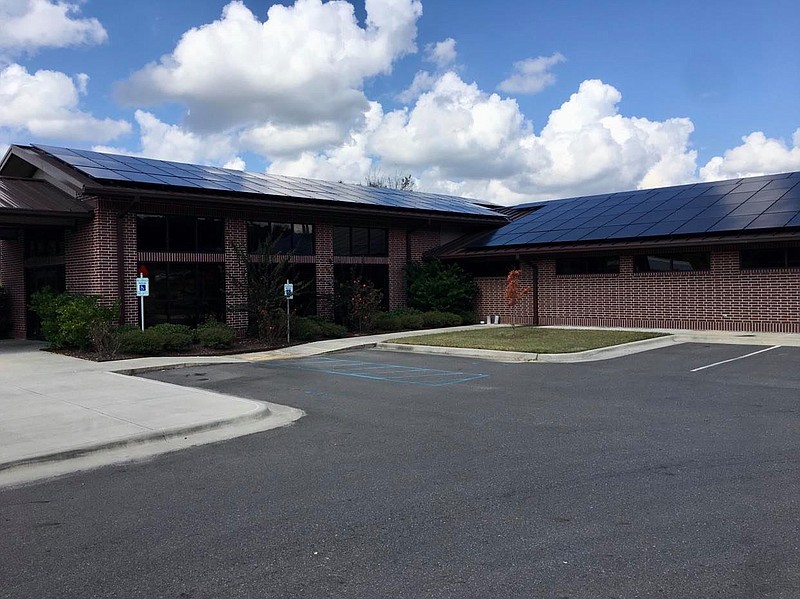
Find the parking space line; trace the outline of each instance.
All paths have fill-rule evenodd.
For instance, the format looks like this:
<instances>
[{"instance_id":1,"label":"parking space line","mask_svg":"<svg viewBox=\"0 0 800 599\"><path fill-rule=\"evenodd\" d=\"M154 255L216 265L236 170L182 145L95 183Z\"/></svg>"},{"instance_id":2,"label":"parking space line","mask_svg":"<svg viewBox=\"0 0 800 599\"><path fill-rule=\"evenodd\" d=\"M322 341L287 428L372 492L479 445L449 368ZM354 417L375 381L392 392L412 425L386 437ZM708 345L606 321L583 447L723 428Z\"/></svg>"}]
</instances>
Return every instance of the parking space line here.
<instances>
[{"instance_id":1,"label":"parking space line","mask_svg":"<svg viewBox=\"0 0 800 599\"><path fill-rule=\"evenodd\" d=\"M365 361L320 357L300 361L289 367L298 369L336 375L365 379L398 383L432 386L442 386L465 382L480 378L486 378L487 374L469 373L395 364L384 364Z\"/></svg>"},{"instance_id":2,"label":"parking space line","mask_svg":"<svg viewBox=\"0 0 800 599\"><path fill-rule=\"evenodd\" d=\"M771 347L752 352L745 355L730 359L703 366L690 370L690 372L696 372L713 367L724 364L743 359L753 356L782 347L781 345L776 345Z\"/></svg>"}]
</instances>

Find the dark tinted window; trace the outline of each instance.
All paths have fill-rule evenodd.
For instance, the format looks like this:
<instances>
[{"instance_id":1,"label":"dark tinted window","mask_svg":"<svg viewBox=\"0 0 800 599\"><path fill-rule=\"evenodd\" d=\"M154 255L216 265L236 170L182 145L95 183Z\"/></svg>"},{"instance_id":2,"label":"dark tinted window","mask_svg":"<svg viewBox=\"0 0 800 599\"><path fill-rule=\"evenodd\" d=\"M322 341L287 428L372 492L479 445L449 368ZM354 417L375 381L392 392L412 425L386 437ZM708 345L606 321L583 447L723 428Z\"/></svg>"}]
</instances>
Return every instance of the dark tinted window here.
<instances>
[{"instance_id":1,"label":"dark tinted window","mask_svg":"<svg viewBox=\"0 0 800 599\"><path fill-rule=\"evenodd\" d=\"M207 252L220 253L224 251L224 242L225 234L224 219L218 218L197 218L197 250L200 252Z\"/></svg>"},{"instance_id":2,"label":"dark tinted window","mask_svg":"<svg viewBox=\"0 0 800 599\"><path fill-rule=\"evenodd\" d=\"M765 248L761 249L740 250L740 265L742 269L759 269L782 268L800 268L800 248Z\"/></svg>"},{"instance_id":3,"label":"dark tinted window","mask_svg":"<svg viewBox=\"0 0 800 599\"><path fill-rule=\"evenodd\" d=\"M334 254L342 256L346 255L350 255L350 228L337 226L338 227L334 227L334 237L333 241L334 249Z\"/></svg>"},{"instance_id":4,"label":"dark tinted window","mask_svg":"<svg viewBox=\"0 0 800 599\"><path fill-rule=\"evenodd\" d=\"M296 255L313 255L314 249L313 225L271 222L253 221L248 224L248 247L250 252L254 253L271 248L274 253L292 253Z\"/></svg>"},{"instance_id":5,"label":"dark tinted window","mask_svg":"<svg viewBox=\"0 0 800 599\"><path fill-rule=\"evenodd\" d=\"M145 251L162 252L166 251L177 252L222 252L224 248L224 220L219 218L200 218L187 216L165 215L137 215L137 233L138 251Z\"/></svg>"},{"instance_id":6,"label":"dark tinted window","mask_svg":"<svg viewBox=\"0 0 800 599\"><path fill-rule=\"evenodd\" d=\"M465 262L459 265L466 271L475 277L506 277L511 270L519 269L519 264L515 261L480 260L473 262Z\"/></svg>"},{"instance_id":7,"label":"dark tinted window","mask_svg":"<svg viewBox=\"0 0 800 599\"><path fill-rule=\"evenodd\" d=\"M220 264L151 263L146 265L149 271L150 285L150 295L144 303L146 325L150 326L155 324L167 322L195 326L203 321L210 316L224 322L225 312L224 292L225 294L224 267Z\"/></svg>"},{"instance_id":8,"label":"dark tinted window","mask_svg":"<svg viewBox=\"0 0 800 599\"><path fill-rule=\"evenodd\" d=\"M139 251L168 251L167 236L167 217L162 215L137 215L137 242Z\"/></svg>"},{"instance_id":9,"label":"dark tinted window","mask_svg":"<svg viewBox=\"0 0 800 599\"><path fill-rule=\"evenodd\" d=\"M557 259L556 264L556 274L561 275L590 274L612 274L619 273L619 256L588 256L584 257L573 257Z\"/></svg>"},{"instance_id":10,"label":"dark tinted window","mask_svg":"<svg viewBox=\"0 0 800 599\"><path fill-rule=\"evenodd\" d=\"M660 272L683 271L702 271L710 269L710 253L706 252L690 252L686 253L655 254L643 255L634 256L634 272Z\"/></svg>"},{"instance_id":11,"label":"dark tinted window","mask_svg":"<svg viewBox=\"0 0 800 599\"><path fill-rule=\"evenodd\" d=\"M369 255L369 229L360 227L353 227L351 231L351 255Z\"/></svg>"},{"instance_id":12,"label":"dark tinted window","mask_svg":"<svg viewBox=\"0 0 800 599\"><path fill-rule=\"evenodd\" d=\"M359 227L334 227L334 254L342 256L388 256L388 229Z\"/></svg>"},{"instance_id":13,"label":"dark tinted window","mask_svg":"<svg viewBox=\"0 0 800 599\"><path fill-rule=\"evenodd\" d=\"M24 254L24 258L46 258L60 257L65 255L65 233L63 229L33 229L27 231L25 235Z\"/></svg>"}]
</instances>

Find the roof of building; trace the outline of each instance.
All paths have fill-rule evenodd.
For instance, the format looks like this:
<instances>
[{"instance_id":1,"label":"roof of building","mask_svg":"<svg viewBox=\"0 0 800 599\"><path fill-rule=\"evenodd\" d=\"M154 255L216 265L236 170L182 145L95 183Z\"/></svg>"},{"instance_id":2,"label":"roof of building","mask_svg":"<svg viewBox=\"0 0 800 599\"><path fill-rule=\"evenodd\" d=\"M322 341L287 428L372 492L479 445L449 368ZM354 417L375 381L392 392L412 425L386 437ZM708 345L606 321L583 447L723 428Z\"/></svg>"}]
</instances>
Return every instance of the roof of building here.
<instances>
[{"instance_id":1,"label":"roof of building","mask_svg":"<svg viewBox=\"0 0 800 599\"><path fill-rule=\"evenodd\" d=\"M703 237L733 234L774 232L793 229L800 230L800 172L782 174L599 195L531 203L515 206L516 215L511 215L511 222L489 233L474 237L460 246L473 251L618 242L639 242L649 239L684 237Z\"/></svg>"},{"instance_id":2,"label":"roof of building","mask_svg":"<svg viewBox=\"0 0 800 599\"><path fill-rule=\"evenodd\" d=\"M46 220L32 220L33 217L41 217L45 219L72 219L91 216L89 210L75 199L45 181L30 179L0 177L0 224L6 224L26 222L35 222L46 224Z\"/></svg>"},{"instance_id":3,"label":"roof of building","mask_svg":"<svg viewBox=\"0 0 800 599\"><path fill-rule=\"evenodd\" d=\"M491 209L491 202L438 194L381 188L286 176L254 173L222 168L51 146L35 145L34 149L77 171L106 188L125 189L179 190L185 193L196 194L206 192L236 196L268 197L304 201L309 203L320 202L406 211L487 217L493 220L505 220L502 215Z\"/></svg>"}]
</instances>

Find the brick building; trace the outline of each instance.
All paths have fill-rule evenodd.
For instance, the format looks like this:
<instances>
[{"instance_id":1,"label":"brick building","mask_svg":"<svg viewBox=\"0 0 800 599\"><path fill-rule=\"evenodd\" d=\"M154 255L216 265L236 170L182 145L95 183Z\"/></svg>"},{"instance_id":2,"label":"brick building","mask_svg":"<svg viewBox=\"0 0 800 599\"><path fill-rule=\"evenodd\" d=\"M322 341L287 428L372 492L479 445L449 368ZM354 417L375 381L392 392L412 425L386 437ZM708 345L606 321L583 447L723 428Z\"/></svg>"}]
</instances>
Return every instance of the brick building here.
<instances>
[{"instance_id":1,"label":"brick building","mask_svg":"<svg viewBox=\"0 0 800 599\"><path fill-rule=\"evenodd\" d=\"M504 210L512 221L489 233L468 236L439 248L435 253L442 259L456 261L474 272L481 287L479 314L499 314L507 322L511 315L502 297L503 279L510 268L521 268L523 281L534 289L519 310L525 322L546 325L649 327L787 332L800 332L800 172L532 203Z\"/></svg>"},{"instance_id":2,"label":"brick building","mask_svg":"<svg viewBox=\"0 0 800 599\"><path fill-rule=\"evenodd\" d=\"M300 309L331 317L334 282L360 274L383 290L386 308L405 305L404 265L430 255L459 263L473 274L480 288L476 309L480 317L497 313L505 323L512 317L502 295L509 268L521 268L521 283L532 290L515 310L516 321L537 324L632 326L800 332L800 173L548 201L504 208L470 199L275 176L54 147L12 146L0 164L0 280L12 295L14 336L35 335L37 322L25 307L31 293L45 286L98 295L108 302L120 300L124 322L135 323L139 317L133 282L140 271L149 273L152 294L145 303L145 321L195 323L212 314L244 333L248 326L244 280L247 260L258 260L257 246L265 241L290 254L294 279L307 284L297 300Z\"/></svg>"},{"instance_id":3,"label":"brick building","mask_svg":"<svg viewBox=\"0 0 800 599\"><path fill-rule=\"evenodd\" d=\"M210 315L222 319L243 335L248 329L245 278L247 261L261 259L258 247L264 242L289 255L294 283L304 284L295 304L304 312L333 317L332 296L335 282L361 275L382 290L386 309L405 305L404 267L409 260L420 260L423 254L456 237L507 222L505 217L475 200L278 176L257 175L222 169L52 147L12 146L0 164L0 280L12 295L13 334L17 337L35 336L38 323L26 307L30 294L44 287L102 296L107 304L120 299L123 323L136 324L139 316L134 280L143 271L150 278L150 296L145 302L145 323L173 322L195 324Z\"/></svg>"}]
</instances>

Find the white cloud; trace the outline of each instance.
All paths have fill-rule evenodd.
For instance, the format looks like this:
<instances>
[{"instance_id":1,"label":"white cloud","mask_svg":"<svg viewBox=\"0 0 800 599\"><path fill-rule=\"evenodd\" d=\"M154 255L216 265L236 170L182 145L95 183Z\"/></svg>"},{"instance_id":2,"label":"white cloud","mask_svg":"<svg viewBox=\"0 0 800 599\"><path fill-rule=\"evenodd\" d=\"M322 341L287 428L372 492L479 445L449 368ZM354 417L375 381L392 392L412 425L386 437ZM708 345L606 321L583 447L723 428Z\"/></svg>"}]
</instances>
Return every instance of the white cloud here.
<instances>
[{"instance_id":1,"label":"white cloud","mask_svg":"<svg viewBox=\"0 0 800 599\"><path fill-rule=\"evenodd\" d=\"M339 143L345 133L335 123L323 122L323 123L300 126L282 126L269 123L251 128L243 131L240 136L241 147L275 158L288 155L295 155L301 152L314 149L318 150Z\"/></svg>"},{"instance_id":2,"label":"white cloud","mask_svg":"<svg viewBox=\"0 0 800 599\"><path fill-rule=\"evenodd\" d=\"M226 5L219 20L185 33L171 54L135 73L119 87L120 97L131 103L180 102L188 108L187 125L196 130L219 130L234 126L304 126L323 123L336 123L345 132L357 122L368 108L368 101L362 90L365 79L390 72L395 59L415 50L416 24L422 9L420 0L366 0L366 27L359 26L351 4L342 1L298 0L293 6L272 5L263 23L239 0Z\"/></svg>"},{"instance_id":3,"label":"white cloud","mask_svg":"<svg viewBox=\"0 0 800 599\"><path fill-rule=\"evenodd\" d=\"M31 52L44 47L64 47L85 44L98 44L107 40L107 32L96 18L79 18L81 0L74 2L55 2L48 0L0 0L0 56L4 52L12 55L27 52Z\"/></svg>"},{"instance_id":4,"label":"white cloud","mask_svg":"<svg viewBox=\"0 0 800 599\"><path fill-rule=\"evenodd\" d=\"M424 58L429 62L435 64L438 69L443 69L449 66L455 62L457 57L457 53L455 48L456 42L452 37L437 43L432 43L425 46Z\"/></svg>"},{"instance_id":5,"label":"white cloud","mask_svg":"<svg viewBox=\"0 0 800 599\"><path fill-rule=\"evenodd\" d=\"M6 128L14 132L26 132L38 136L73 140L106 141L130 131L130 124L123 120L99 119L79 109L80 94L87 92L88 75L80 74L73 79L61 72L41 70L31 74L20 64L12 64L0 70L0 128Z\"/></svg>"},{"instance_id":6,"label":"white cloud","mask_svg":"<svg viewBox=\"0 0 800 599\"><path fill-rule=\"evenodd\" d=\"M791 147L782 139L769 138L761 131L754 132L742 138L742 144L725 152L722 156L716 156L709 160L705 166L700 169L700 177L704 180L717 180L761 175L800 170L800 127L793 134Z\"/></svg>"},{"instance_id":7,"label":"white cloud","mask_svg":"<svg viewBox=\"0 0 800 599\"><path fill-rule=\"evenodd\" d=\"M567 59L558 52L550 56L542 56L515 62L512 75L498 84L498 89L507 93L530 94L537 93L555 82L555 75L551 72L551 68Z\"/></svg>"},{"instance_id":8,"label":"white cloud","mask_svg":"<svg viewBox=\"0 0 800 599\"><path fill-rule=\"evenodd\" d=\"M423 93L432 89L438 80L436 76L427 71L418 71L415 75L411 85L397 95L397 99L404 104L408 104L412 103Z\"/></svg>"},{"instance_id":9,"label":"white cloud","mask_svg":"<svg viewBox=\"0 0 800 599\"><path fill-rule=\"evenodd\" d=\"M420 95L414 106L385 113L374 103L363 127L354 130L346 144L321 152L304 152L302 156L273 163L272 172L358 182L377 164L386 171L412 172L420 181L420 189L489 199L503 203L680 183L694 179L696 154L688 145L693 126L689 119L682 118L657 121L621 115L618 108L622 95L613 87L597 80L585 81L569 99L552 112L544 128L537 135L515 101L482 91L475 83L468 84L452 71L436 79L431 89Z\"/></svg>"}]
</instances>

